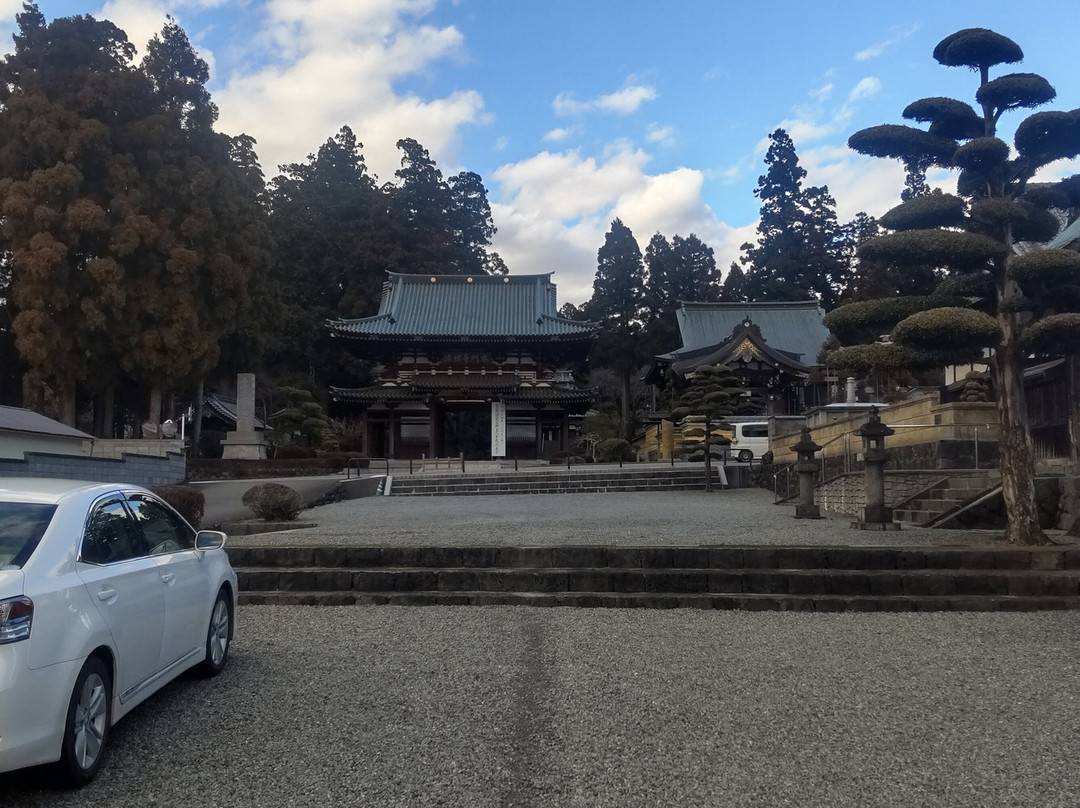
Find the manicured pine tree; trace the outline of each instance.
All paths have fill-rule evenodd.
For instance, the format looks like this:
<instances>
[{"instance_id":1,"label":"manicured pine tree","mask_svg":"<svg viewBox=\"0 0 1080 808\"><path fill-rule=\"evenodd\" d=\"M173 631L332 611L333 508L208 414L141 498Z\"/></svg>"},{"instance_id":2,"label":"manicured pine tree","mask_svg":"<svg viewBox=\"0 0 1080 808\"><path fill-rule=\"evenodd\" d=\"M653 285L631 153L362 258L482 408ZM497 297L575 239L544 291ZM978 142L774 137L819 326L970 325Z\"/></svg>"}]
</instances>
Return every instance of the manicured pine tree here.
<instances>
[{"instance_id":1,"label":"manicured pine tree","mask_svg":"<svg viewBox=\"0 0 1080 808\"><path fill-rule=\"evenodd\" d=\"M956 194L914 193L880 220L892 232L867 241L859 250L860 258L899 267L934 267L946 277L931 296L853 303L834 313L849 326L874 322L877 333L891 332L891 343L845 347L830 355L829 365L844 367L927 367L971 361L989 348L998 414L1001 480L1007 514L1006 540L1019 544L1044 544L1035 496L1034 459L1023 386L1025 359L1034 352L1069 354L1080 348L1080 255L1070 251L1026 248L1053 238L1061 225L1052 211L1075 207L1076 178L1056 183L1030 183L1039 169L1057 160L1080 155L1080 125L1077 111L1033 113L1020 123L1013 138L1014 151L996 134L1000 118L1005 112L1039 107L1055 98L1055 90L1042 76L1015 72L991 78L991 68L1023 60L1023 51L1011 39L986 29L963 29L943 39L932 52L935 59L945 66L970 68L978 77L975 99L979 111L963 101L938 96L915 101L904 110L903 117L930 126L882 125L852 134L848 144L859 153L902 160L909 167L934 165L959 171Z\"/></svg>"}]
</instances>

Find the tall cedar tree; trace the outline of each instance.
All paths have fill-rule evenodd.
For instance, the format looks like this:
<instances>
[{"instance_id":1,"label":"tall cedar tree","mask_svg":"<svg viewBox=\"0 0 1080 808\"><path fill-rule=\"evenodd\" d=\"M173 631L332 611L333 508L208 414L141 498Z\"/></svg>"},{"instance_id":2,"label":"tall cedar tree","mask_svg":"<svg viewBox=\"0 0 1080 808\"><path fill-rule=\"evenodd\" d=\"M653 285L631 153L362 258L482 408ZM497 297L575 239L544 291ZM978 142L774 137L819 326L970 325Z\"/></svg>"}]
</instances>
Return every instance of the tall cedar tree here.
<instances>
[{"instance_id":1,"label":"tall cedar tree","mask_svg":"<svg viewBox=\"0 0 1080 808\"><path fill-rule=\"evenodd\" d=\"M834 312L833 330L856 329L871 320L892 325L891 345L867 345L838 349L829 362L839 367L929 366L969 360L989 347L997 402L1002 489L1007 510L1006 540L1020 544L1043 544L1034 485L1034 460L1023 385L1025 359L1031 352L1075 356L1080 344L1080 255L1070 251L1042 249L1020 252L1017 243L1044 243L1057 233L1061 225L1051 209L1066 209L1078 202L1067 193L1078 186L1075 177L1060 183L1028 184L1037 171L1051 162L1080 155L1080 114L1076 111L1034 113L1018 125L1013 140L1015 151L996 135L999 118L1007 111L1041 106L1056 97L1053 87L1039 75L1018 72L990 79L990 68L1023 60L1023 52L1014 41L987 29L965 29L945 38L934 50L934 58L943 65L971 68L980 80L974 97L982 113L960 100L938 97L916 100L903 111L904 118L930 124L927 130L905 125L882 125L852 134L848 145L867 155L900 159L907 164L959 169L957 194L915 194L881 218L882 225L894 232L866 241L858 251L862 259L899 266L937 267L946 275L933 296L852 303ZM1075 405L1071 425L1078 421Z\"/></svg>"},{"instance_id":2,"label":"tall cedar tree","mask_svg":"<svg viewBox=\"0 0 1080 808\"><path fill-rule=\"evenodd\" d=\"M619 378L621 390L620 437L628 439L631 431L631 382L640 366L645 272L641 251L631 231L619 219L615 219L598 253L598 265L591 298L584 307L589 320L599 323L600 328L592 359L599 365L615 372Z\"/></svg>"},{"instance_id":3,"label":"tall cedar tree","mask_svg":"<svg viewBox=\"0 0 1080 808\"><path fill-rule=\"evenodd\" d=\"M397 146L403 152L401 168L396 172L398 185L384 187L390 197L390 206L401 228L403 271L425 274L459 274L464 275L505 274L506 268L499 256L489 249L495 230L485 188L479 175L464 171L446 181L426 149L414 140L407 138L398 141Z\"/></svg>"},{"instance_id":4,"label":"tall cedar tree","mask_svg":"<svg viewBox=\"0 0 1080 808\"><path fill-rule=\"evenodd\" d=\"M12 331L26 368L25 403L40 405L46 387L56 394L62 419L71 424L79 387L108 398L119 382L132 380L160 393L193 384L217 361L220 341L240 325L252 268L261 258L259 245L266 232L256 206L230 159L231 141L209 129L216 113L200 90L206 74L180 30L170 22L140 70L131 63L134 51L123 32L108 22L78 16L47 23L34 4L27 4L19 17L14 52L0 62L0 204L5 212L0 235L11 262Z\"/></svg>"},{"instance_id":5,"label":"tall cedar tree","mask_svg":"<svg viewBox=\"0 0 1080 808\"><path fill-rule=\"evenodd\" d=\"M336 364L327 354L326 319L364 316L374 313L387 270L397 268L404 257L393 221L387 213L385 195L368 172L361 151L362 147L349 127L344 127L304 163L287 164L270 184L271 220L278 248L277 259L288 294L281 331L289 336L275 347L274 360L277 371L311 377L323 372L333 378Z\"/></svg>"},{"instance_id":6,"label":"tall cedar tree","mask_svg":"<svg viewBox=\"0 0 1080 808\"><path fill-rule=\"evenodd\" d=\"M646 247L645 257L647 276L645 287L646 318L643 342L643 355L648 356L678 348L678 329L676 315L679 301L711 302L719 299L720 290L713 251L694 234L684 237L676 234L670 242L662 234L656 233Z\"/></svg>"},{"instance_id":7,"label":"tall cedar tree","mask_svg":"<svg viewBox=\"0 0 1080 808\"><path fill-rule=\"evenodd\" d=\"M805 300L816 296L826 309L833 307L846 282L847 267L841 256L841 231L836 219L835 200L829 195L827 187L802 187L806 172L800 166L793 142L782 128L769 135L771 143L766 155L767 173L759 177L756 194L762 201L757 242L744 244L740 262L747 270L742 292L749 301ZM730 299L738 293L733 283L724 296Z\"/></svg>"}]
</instances>

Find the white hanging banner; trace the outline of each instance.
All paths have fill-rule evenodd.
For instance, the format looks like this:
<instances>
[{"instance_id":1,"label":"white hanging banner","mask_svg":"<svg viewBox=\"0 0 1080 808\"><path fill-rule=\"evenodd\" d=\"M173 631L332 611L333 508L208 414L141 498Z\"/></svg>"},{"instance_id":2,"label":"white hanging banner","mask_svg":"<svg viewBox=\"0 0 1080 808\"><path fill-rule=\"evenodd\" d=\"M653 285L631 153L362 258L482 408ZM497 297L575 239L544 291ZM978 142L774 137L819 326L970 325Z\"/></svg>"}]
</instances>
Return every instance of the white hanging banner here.
<instances>
[{"instance_id":1,"label":"white hanging banner","mask_svg":"<svg viewBox=\"0 0 1080 808\"><path fill-rule=\"evenodd\" d=\"M506 457L506 404L502 401L491 401L491 454L493 458Z\"/></svg>"}]
</instances>

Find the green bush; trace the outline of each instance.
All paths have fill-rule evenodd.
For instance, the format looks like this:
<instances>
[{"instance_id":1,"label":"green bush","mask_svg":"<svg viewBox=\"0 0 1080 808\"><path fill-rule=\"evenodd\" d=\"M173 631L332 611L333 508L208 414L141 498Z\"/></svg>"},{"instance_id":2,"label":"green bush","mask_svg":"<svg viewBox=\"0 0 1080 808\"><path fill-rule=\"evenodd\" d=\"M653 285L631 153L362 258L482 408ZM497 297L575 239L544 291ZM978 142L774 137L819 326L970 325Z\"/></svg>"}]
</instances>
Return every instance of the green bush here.
<instances>
[{"instance_id":1,"label":"green bush","mask_svg":"<svg viewBox=\"0 0 1080 808\"><path fill-rule=\"evenodd\" d=\"M197 530L199 528L204 515L205 505L205 497L201 490L193 486L187 485L161 485L149 489L177 511L182 516Z\"/></svg>"},{"instance_id":2,"label":"green bush","mask_svg":"<svg viewBox=\"0 0 1080 808\"><path fill-rule=\"evenodd\" d=\"M316 456L315 451L302 446L291 444L282 444L276 447L274 459L279 460L291 460L313 458Z\"/></svg>"},{"instance_id":3,"label":"green bush","mask_svg":"<svg viewBox=\"0 0 1080 808\"><path fill-rule=\"evenodd\" d=\"M633 447L627 440L619 438L611 438L601 441L597 446L596 453L597 459L601 462L634 461L636 457Z\"/></svg>"},{"instance_id":4,"label":"green bush","mask_svg":"<svg viewBox=\"0 0 1080 808\"><path fill-rule=\"evenodd\" d=\"M255 515L267 521L293 521L303 509L304 505L301 495L296 489L276 483L262 483L252 487L242 496L242 503L253 511Z\"/></svg>"}]
</instances>

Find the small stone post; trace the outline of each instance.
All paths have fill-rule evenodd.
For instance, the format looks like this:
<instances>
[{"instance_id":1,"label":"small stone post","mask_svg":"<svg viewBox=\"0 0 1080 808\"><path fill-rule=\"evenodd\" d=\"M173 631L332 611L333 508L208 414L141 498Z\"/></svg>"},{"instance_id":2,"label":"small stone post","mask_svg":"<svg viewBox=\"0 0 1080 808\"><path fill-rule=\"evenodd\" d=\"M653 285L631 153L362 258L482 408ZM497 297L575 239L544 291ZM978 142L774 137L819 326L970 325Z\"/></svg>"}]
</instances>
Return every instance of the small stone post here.
<instances>
[{"instance_id":1,"label":"small stone post","mask_svg":"<svg viewBox=\"0 0 1080 808\"><path fill-rule=\"evenodd\" d=\"M809 428L804 427L801 433L800 440L791 447L797 452L798 461L795 468L799 476L799 500L796 506L795 518L805 518L818 519L822 518L819 506L814 503L814 479L821 463L815 458L815 453L822 448L812 440Z\"/></svg>"},{"instance_id":2,"label":"small stone post","mask_svg":"<svg viewBox=\"0 0 1080 808\"><path fill-rule=\"evenodd\" d=\"M883 467L889 458L884 446L886 437L896 432L881 422L877 406L870 408L868 420L856 433L863 439L865 470L865 495L866 503L861 520L851 524L858 529L896 530L900 528L899 523L893 521L892 509L885 506L884 475Z\"/></svg>"}]
</instances>

